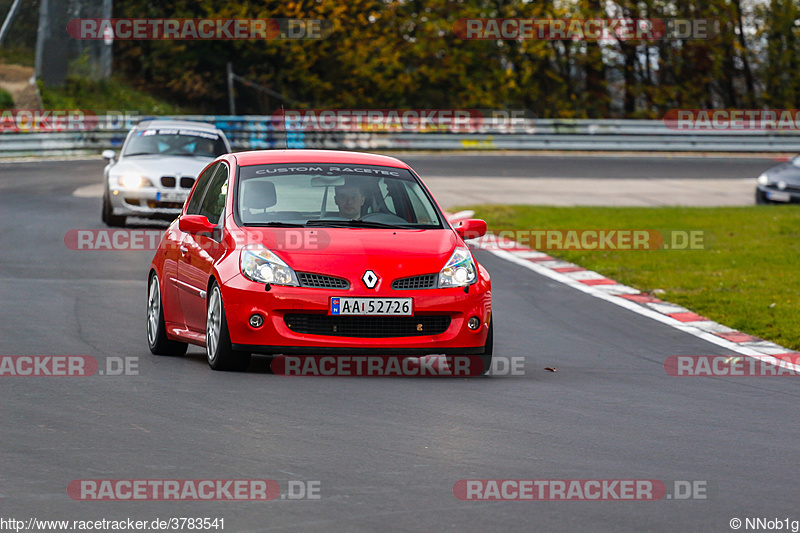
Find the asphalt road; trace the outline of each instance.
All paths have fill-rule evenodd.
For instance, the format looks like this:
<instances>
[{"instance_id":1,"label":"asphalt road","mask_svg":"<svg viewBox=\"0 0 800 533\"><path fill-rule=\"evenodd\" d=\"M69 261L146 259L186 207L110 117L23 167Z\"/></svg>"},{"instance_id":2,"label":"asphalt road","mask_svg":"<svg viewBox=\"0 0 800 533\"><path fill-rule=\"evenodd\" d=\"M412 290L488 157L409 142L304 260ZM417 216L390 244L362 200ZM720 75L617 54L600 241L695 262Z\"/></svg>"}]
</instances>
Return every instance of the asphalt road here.
<instances>
[{"instance_id":1,"label":"asphalt road","mask_svg":"<svg viewBox=\"0 0 800 533\"><path fill-rule=\"evenodd\" d=\"M365 378L291 378L267 374L265 359L254 359L247 374L211 372L197 347L180 359L151 356L145 341L145 278L152 251L69 251L63 241L69 229L100 229L100 199L71 196L74 189L97 183L102 165L92 162L0 164L0 355L85 355L97 358L101 370L122 358L137 364L138 375L75 377L0 377L0 518L83 520L201 516L225 518L225 532L287 531L729 531L732 517L800 518L797 508L797 468L793 467L800 431L793 414L800 396L791 378L682 378L667 376L662 363L671 355L727 354L722 348L564 286L484 252L475 253L492 273L495 323L495 357L523 357L524 375L460 379ZM657 479L672 489L674 481L705 481L708 498L646 502L468 502L455 498L452 487L460 479ZM319 481L320 499L243 502L73 501L66 492L69 482L82 479L274 479L286 494L289 481ZM725 168L734 173L740 160ZM442 165L434 159L418 165Z\"/></svg>"}]
</instances>

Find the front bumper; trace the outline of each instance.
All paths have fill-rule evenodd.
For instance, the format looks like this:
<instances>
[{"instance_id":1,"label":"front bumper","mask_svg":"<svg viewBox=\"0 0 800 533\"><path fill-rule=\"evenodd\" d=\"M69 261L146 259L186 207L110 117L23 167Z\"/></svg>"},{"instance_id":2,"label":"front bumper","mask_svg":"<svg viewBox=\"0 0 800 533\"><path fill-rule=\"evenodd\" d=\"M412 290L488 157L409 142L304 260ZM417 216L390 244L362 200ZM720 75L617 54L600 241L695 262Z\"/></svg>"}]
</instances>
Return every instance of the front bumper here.
<instances>
[{"instance_id":1,"label":"front bumper","mask_svg":"<svg viewBox=\"0 0 800 533\"><path fill-rule=\"evenodd\" d=\"M482 354L485 346L491 314L491 294L488 284L482 280L470 287L467 294L462 288L394 291L390 290L368 292L359 286L346 290L337 290L297 287L272 286L270 291L265 291L265 286L238 275L222 285L222 293L231 341L235 350L264 354L355 354L395 355L460 354L467 355ZM298 333L289 328L284 320L286 315L309 314L328 315L330 297L380 297L387 298L410 297L414 299L414 316L431 315L448 315L451 323L442 333L409 337L351 337L332 335ZM249 324L249 318L257 313L264 317L264 324L256 329ZM468 318L477 316L481 324L477 330L470 330L467 326Z\"/></svg>"},{"instance_id":2,"label":"front bumper","mask_svg":"<svg viewBox=\"0 0 800 533\"><path fill-rule=\"evenodd\" d=\"M109 190L108 198L114 215L119 216L137 216L151 218L162 218L172 220L180 214L184 203L189 191L181 192L174 189L146 188L128 189L120 187L114 187Z\"/></svg>"},{"instance_id":3,"label":"front bumper","mask_svg":"<svg viewBox=\"0 0 800 533\"><path fill-rule=\"evenodd\" d=\"M800 189L794 188L787 188L782 190L774 185L758 185L756 191L756 201L759 203L773 203L777 204L800 203Z\"/></svg>"}]
</instances>

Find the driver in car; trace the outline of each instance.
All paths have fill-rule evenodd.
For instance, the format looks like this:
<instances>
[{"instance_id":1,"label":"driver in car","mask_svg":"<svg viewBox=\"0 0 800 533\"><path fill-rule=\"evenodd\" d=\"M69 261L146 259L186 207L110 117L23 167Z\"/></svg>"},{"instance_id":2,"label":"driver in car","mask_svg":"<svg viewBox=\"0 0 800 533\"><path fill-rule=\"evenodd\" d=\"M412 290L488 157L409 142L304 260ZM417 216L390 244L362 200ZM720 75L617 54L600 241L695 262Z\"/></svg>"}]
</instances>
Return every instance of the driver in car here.
<instances>
[{"instance_id":1,"label":"driver in car","mask_svg":"<svg viewBox=\"0 0 800 533\"><path fill-rule=\"evenodd\" d=\"M339 216L349 220L359 219L361 216L361 209L365 202L365 196L360 187L351 182L346 184L335 187L335 192L334 201L339 209Z\"/></svg>"}]
</instances>

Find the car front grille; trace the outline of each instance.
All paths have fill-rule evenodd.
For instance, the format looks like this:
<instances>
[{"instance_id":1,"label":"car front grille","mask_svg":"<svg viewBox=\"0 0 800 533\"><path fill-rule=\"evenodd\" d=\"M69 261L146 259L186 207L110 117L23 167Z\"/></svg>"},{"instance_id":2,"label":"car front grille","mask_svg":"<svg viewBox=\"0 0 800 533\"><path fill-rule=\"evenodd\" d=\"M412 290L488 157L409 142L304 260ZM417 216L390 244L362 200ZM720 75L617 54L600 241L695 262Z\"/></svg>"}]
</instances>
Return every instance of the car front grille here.
<instances>
[{"instance_id":1,"label":"car front grille","mask_svg":"<svg viewBox=\"0 0 800 533\"><path fill-rule=\"evenodd\" d=\"M404 290L425 289L436 288L437 274L426 274L428 275L423 275L398 279L393 281L392 285L392 289L397 290Z\"/></svg>"},{"instance_id":2,"label":"car front grille","mask_svg":"<svg viewBox=\"0 0 800 533\"><path fill-rule=\"evenodd\" d=\"M331 336L371 338L406 337L428 336L444 333L450 325L451 317L446 315L392 316L333 316L317 314L288 314L283 317L287 327L296 333Z\"/></svg>"},{"instance_id":3,"label":"car front grille","mask_svg":"<svg viewBox=\"0 0 800 533\"><path fill-rule=\"evenodd\" d=\"M297 272L300 284L303 287L320 288L342 290L346 290L350 288L349 282L345 279L319 274L303 272Z\"/></svg>"},{"instance_id":4,"label":"car front grille","mask_svg":"<svg viewBox=\"0 0 800 533\"><path fill-rule=\"evenodd\" d=\"M175 188L179 182L180 188L187 189L191 189L195 181L195 177L187 177L189 176L180 177L179 181L175 176L162 176L160 180L161 185L166 188Z\"/></svg>"}]
</instances>

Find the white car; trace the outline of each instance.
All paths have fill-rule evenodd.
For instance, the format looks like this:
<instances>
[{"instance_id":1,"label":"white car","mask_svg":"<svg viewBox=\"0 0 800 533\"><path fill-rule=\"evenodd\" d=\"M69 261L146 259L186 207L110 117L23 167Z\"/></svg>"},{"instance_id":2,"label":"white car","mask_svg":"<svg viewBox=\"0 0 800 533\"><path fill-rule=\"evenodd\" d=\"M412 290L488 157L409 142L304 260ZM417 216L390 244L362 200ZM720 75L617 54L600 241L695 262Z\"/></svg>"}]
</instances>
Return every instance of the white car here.
<instances>
[{"instance_id":1,"label":"white car","mask_svg":"<svg viewBox=\"0 0 800 533\"><path fill-rule=\"evenodd\" d=\"M229 142L222 131L208 123L172 120L148 120L135 125L128 134L118 159L112 150L103 151L103 157L109 161L104 171L104 188L102 212L102 219L108 226L119 227L124 226L128 216L172 220L178 216L198 174L215 158L231 151Z\"/></svg>"}]
</instances>

